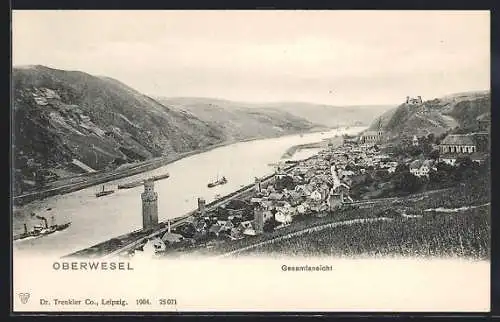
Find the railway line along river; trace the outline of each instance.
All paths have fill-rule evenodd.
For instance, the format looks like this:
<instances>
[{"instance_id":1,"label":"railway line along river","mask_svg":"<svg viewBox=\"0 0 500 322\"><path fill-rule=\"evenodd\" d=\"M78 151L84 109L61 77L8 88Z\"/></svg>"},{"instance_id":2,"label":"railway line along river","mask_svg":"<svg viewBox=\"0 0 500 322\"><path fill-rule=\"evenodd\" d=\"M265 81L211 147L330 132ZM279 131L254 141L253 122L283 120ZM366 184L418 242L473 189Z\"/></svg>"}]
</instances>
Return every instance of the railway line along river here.
<instances>
[{"instance_id":1,"label":"railway line along river","mask_svg":"<svg viewBox=\"0 0 500 322\"><path fill-rule=\"evenodd\" d=\"M128 189L118 190L116 185L169 172L170 178L155 182L155 190L158 194L159 221L181 216L197 207L197 197L204 197L208 203L214 200L217 194L224 196L238 189L243 185L251 184L256 176L261 177L272 173L275 168L269 164L279 161L281 157L291 146L315 142L338 135L347 134L357 134L366 127L336 128L330 131L287 136L237 143L187 157L157 169L129 177L106 183L105 187L116 191L112 194L98 198L94 195L102 185L88 188L63 195L59 195L36 201L20 207L16 207L13 219L13 234L23 232L24 223L30 228L35 224L39 224L39 220L30 216L30 212L49 218L53 215L57 223L72 222L71 227L43 237L13 241L14 256L25 254L62 256L125 233L140 229L142 225L142 212L140 195L143 190L143 186ZM299 150L291 159L302 159L317 153L318 149ZM207 184L218 177L225 176L228 180L227 184L208 189Z\"/></svg>"}]
</instances>

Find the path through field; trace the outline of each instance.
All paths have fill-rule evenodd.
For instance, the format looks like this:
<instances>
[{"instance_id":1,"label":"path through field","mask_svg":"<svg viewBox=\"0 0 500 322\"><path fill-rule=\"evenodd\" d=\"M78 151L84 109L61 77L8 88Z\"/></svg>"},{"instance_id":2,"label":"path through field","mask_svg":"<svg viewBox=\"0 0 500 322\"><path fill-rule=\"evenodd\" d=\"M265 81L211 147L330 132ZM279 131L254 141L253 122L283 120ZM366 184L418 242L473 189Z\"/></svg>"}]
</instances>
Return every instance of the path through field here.
<instances>
[{"instance_id":1,"label":"path through field","mask_svg":"<svg viewBox=\"0 0 500 322\"><path fill-rule=\"evenodd\" d=\"M333 228L341 226L346 226L356 224L360 224L381 221L387 221L392 220L392 218L381 217L377 218L364 218L330 223L318 226L307 228L306 229L287 234L283 236L278 237L254 244L228 252L216 257L227 257L241 252L259 247L277 242L299 236L307 233L314 232L329 228Z\"/></svg>"},{"instance_id":2,"label":"path through field","mask_svg":"<svg viewBox=\"0 0 500 322\"><path fill-rule=\"evenodd\" d=\"M457 208L445 208L441 207L437 208L432 208L426 209L423 211L430 212L430 211L441 212L450 213L464 211L471 209L474 209L488 206L492 203L489 202L481 205L474 205Z\"/></svg>"}]
</instances>

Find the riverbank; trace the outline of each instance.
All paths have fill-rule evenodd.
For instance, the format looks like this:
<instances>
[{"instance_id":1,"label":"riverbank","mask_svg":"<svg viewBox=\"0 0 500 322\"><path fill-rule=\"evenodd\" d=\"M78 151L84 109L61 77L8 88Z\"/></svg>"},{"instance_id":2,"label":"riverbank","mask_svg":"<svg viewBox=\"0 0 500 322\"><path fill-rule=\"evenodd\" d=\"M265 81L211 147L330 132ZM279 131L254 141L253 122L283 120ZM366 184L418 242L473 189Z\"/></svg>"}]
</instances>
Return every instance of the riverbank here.
<instances>
[{"instance_id":1,"label":"riverbank","mask_svg":"<svg viewBox=\"0 0 500 322\"><path fill-rule=\"evenodd\" d=\"M144 230L140 229L110 239L70 254L63 257L74 257L95 258L110 257L133 249L139 245L144 243L146 239L155 238L160 238L168 229L168 221L172 230L183 223L189 218L196 214L197 208L182 216L168 219L159 223L156 228L149 230ZM227 203L237 198L241 198L247 194L253 192L254 186L253 182L243 187L205 205L207 213L212 211L218 207ZM274 178L274 173L261 178L261 183L266 184ZM297 165L293 164L286 167L284 171L289 172ZM314 158L316 156L312 156L306 159Z\"/></svg>"},{"instance_id":2,"label":"riverbank","mask_svg":"<svg viewBox=\"0 0 500 322\"><path fill-rule=\"evenodd\" d=\"M257 140L253 142L237 143L208 152L197 154L152 171L107 183L105 187L109 189L116 189L117 185L170 172L170 177L157 183L154 188L159 197L158 206L158 220L162 221L185 215L197 207L197 198L204 198L207 204L231 193L253 182L255 177L264 177L273 173L273 167L268 164L279 161L282 155L291 145L315 142L340 132L355 133L363 129L356 128L329 131L325 133L314 133L301 136L293 135L272 139ZM57 222L73 222L70 229L32 241L15 243L16 254L41 254L63 256L99 243L112 237L129 233L142 228L140 188L116 190L114 194L101 198L95 198L96 187L90 187L79 191L35 201L13 209L13 232L22 232L24 222L29 229L40 222L30 214L34 213L47 216L54 216ZM207 187L207 182L213 179L214 173L222 173L229 179L228 183L211 189ZM300 153L300 159L309 157L316 151L305 150Z\"/></svg>"},{"instance_id":3,"label":"riverbank","mask_svg":"<svg viewBox=\"0 0 500 322\"><path fill-rule=\"evenodd\" d=\"M219 148L238 143L269 139L273 139L287 136L303 134L312 134L326 131L326 129L321 127L315 127L308 131L304 132L287 133L287 134L268 137L256 137L239 140L230 140L213 145L190 151L169 156L160 157L138 163L125 168L117 169L105 172L101 171L96 172L63 179L60 185L56 182L50 183L51 188L32 192L18 196L13 197L13 204L16 206L23 206L33 201L57 195L61 195L77 191L93 186L128 177L156 169L194 155L207 152ZM328 131L330 131L338 128L333 128ZM70 183L67 183L69 179Z\"/></svg>"},{"instance_id":4,"label":"riverbank","mask_svg":"<svg viewBox=\"0 0 500 322\"><path fill-rule=\"evenodd\" d=\"M338 143L342 141L342 137L335 137L333 138L323 139L323 140L311 143L295 145L291 147L282 155L282 159L288 159L292 157L298 152L301 150L306 149L318 149L327 147L328 145L332 140L332 139L336 139L334 143Z\"/></svg>"}]
</instances>

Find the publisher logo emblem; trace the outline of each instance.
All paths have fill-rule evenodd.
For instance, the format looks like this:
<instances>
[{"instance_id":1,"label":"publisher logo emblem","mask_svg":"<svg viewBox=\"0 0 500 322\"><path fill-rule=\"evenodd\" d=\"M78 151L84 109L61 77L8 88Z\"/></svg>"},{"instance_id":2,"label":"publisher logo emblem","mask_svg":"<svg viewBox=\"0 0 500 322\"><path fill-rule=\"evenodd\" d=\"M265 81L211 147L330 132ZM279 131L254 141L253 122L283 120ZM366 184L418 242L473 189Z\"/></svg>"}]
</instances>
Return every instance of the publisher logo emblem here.
<instances>
[{"instance_id":1,"label":"publisher logo emblem","mask_svg":"<svg viewBox=\"0 0 500 322\"><path fill-rule=\"evenodd\" d=\"M18 295L22 304L26 304L28 302L30 295L29 293L19 293Z\"/></svg>"}]
</instances>

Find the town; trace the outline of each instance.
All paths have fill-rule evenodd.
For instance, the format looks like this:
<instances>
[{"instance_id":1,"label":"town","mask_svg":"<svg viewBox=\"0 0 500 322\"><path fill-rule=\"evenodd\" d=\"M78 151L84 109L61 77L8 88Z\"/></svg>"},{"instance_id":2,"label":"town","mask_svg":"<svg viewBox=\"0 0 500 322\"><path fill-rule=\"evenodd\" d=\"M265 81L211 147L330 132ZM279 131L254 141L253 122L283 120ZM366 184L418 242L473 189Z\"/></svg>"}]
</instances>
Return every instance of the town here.
<instances>
[{"instance_id":1,"label":"town","mask_svg":"<svg viewBox=\"0 0 500 322\"><path fill-rule=\"evenodd\" d=\"M385 134L381 127L376 131L366 131L357 136L346 136L331 138L327 146L316 155L305 160L280 162L276 167L275 173L266 179L256 178L252 188L232 199L215 207L208 208L203 198L198 198L198 208L193 214L175 222L168 221L161 233L151 235L135 246L119 254L127 257L139 255L160 257L203 249L209 249L217 245L262 236L313 218L333 216L345 209L354 209L362 202L380 198L401 197L422 191L442 188L450 173L461 166L481 167L489 160L489 122L478 119L479 132L460 134L450 134L406 137L395 143L386 141ZM152 232L158 225L158 196L154 189L154 181L146 181L141 197L143 202L143 230Z\"/></svg>"}]
</instances>

